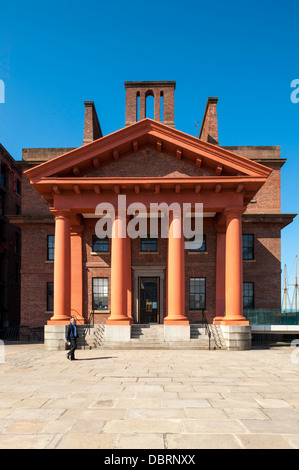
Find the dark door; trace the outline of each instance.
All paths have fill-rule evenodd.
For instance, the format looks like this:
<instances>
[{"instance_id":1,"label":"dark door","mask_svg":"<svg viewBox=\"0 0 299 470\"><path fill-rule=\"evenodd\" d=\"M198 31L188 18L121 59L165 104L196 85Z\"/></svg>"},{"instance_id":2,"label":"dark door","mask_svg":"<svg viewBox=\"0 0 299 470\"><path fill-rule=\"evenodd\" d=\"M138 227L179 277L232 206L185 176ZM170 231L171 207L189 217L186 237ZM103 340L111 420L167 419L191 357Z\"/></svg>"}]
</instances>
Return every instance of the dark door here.
<instances>
[{"instance_id":1,"label":"dark door","mask_svg":"<svg viewBox=\"0 0 299 470\"><path fill-rule=\"evenodd\" d=\"M139 314L139 323L143 324L154 323L159 323L159 277L139 277L139 307L140 305Z\"/></svg>"}]
</instances>

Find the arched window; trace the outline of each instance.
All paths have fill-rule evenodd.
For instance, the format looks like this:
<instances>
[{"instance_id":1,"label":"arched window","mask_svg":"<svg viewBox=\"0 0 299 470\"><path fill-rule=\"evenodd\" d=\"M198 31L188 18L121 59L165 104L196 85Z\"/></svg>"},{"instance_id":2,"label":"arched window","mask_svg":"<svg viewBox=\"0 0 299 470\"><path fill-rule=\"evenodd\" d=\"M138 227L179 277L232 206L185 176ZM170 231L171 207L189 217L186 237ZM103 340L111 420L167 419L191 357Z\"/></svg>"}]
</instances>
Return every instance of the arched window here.
<instances>
[{"instance_id":1,"label":"arched window","mask_svg":"<svg viewBox=\"0 0 299 470\"><path fill-rule=\"evenodd\" d=\"M154 120L154 95L152 91L153 90L148 90L145 96L146 102L145 107L146 105L146 113L145 115L146 117Z\"/></svg>"},{"instance_id":2,"label":"arched window","mask_svg":"<svg viewBox=\"0 0 299 470\"><path fill-rule=\"evenodd\" d=\"M164 105L164 98L163 91L161 91L160 94L160 122L163 122L164 108L163 109Z\"/></svg>"},{"instance_id":3,"label":"arched window","mask_svg":"<svg viewBox=\"0 0 299 470\"><path fill-rule=\"evenodd\" d=\"M138 90L136 97L136 121L137 123L140 119L140 93Z\"/></svg>"}]
</instances>

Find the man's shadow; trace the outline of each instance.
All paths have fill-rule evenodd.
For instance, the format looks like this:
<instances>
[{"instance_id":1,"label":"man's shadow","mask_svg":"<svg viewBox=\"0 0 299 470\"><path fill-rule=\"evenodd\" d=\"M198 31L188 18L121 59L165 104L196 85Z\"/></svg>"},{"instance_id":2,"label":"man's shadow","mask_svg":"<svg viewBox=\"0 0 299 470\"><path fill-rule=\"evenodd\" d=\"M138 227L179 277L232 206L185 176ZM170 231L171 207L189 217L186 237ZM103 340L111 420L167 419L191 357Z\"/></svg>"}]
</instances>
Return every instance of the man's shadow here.
<instances>
[{"instance_id":1,"label":"man's shadow","mask_svg":"<svg viewBox=\"0 0 299 470\"><path fill-rule=\"evenodd\" d=\"M79 359L79 358L76 360L81 361L96 360L102 360L109 359L118 358L116 357L96 357L94 358L83 358Z\"/></svg>"}]
</instances>

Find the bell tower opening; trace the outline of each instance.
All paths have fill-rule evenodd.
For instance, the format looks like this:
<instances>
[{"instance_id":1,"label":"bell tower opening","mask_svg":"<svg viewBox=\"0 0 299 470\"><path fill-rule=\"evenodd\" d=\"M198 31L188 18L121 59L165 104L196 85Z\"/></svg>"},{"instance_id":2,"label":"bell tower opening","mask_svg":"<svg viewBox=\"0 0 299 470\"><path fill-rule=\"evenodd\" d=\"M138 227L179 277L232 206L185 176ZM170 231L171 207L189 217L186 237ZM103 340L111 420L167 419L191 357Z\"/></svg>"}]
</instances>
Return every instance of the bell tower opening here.
<instances>
[{"instance_id":1,"label":"bell tower opening","mask_svg":"<svg viewBox=\"0 0 299 470\"><path fill-rule=\"evenodd\" d=\"M175 81L132 81L128 82L125 82L126 98L126 126L148 117L161 122L171 127L175 127L174 118L174 93L176 85Z\"/></svg>"}]
</instances>

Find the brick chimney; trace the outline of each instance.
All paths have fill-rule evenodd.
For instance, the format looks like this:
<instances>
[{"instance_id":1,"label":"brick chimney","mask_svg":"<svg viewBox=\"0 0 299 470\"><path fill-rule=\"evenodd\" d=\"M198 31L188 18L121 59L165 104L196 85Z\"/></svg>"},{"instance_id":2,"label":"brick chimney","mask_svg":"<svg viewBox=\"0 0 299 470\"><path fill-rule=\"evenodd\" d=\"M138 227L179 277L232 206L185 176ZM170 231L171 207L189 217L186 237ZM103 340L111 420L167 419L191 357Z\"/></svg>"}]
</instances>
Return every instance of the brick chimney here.
<instances>
[{"instance_id":1,"label":"brick chimney","mask_svg":"<svg viewBox=\"0 0 299 470\"><path fill-rule=\"evenodd\" d=\"M171 127L175 127L174 120L174 93L176 85L176 81L135 81L133 82L125 82L126 98L126 120L125 125L127 126L145 118L146 116L146 99L149 95L154 97L154 119L163 123ZM161 110L161 103L163 99L163 110ZM139 113L138 110L138 100L139 102Z\"/></svg>"},{"instance_id":2,"label":"brick chimney","mask_svg":"<svg viewBox=\"0 0 299 470\"><path fill-rule=\"evenodd\" d=\"M199 135L199 139L203 140L212 144L219 145L218 132L217 110L217 106L218 98L216 97L209 97L207 102L203 119Z\"/></svg>"},{"instance_id":3,"label":"brick chimney","mask_svg":"<svg viewBox=\"0 0 299 470\"><path fill-rule=\"evenodd\" d=\"M96 111L93 101L85 101L84 103L85 107L85 111L84 132L83 145L91 142L103 136Z\"/></svg>"}]
</instances>

